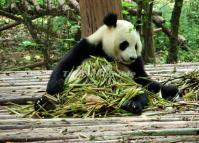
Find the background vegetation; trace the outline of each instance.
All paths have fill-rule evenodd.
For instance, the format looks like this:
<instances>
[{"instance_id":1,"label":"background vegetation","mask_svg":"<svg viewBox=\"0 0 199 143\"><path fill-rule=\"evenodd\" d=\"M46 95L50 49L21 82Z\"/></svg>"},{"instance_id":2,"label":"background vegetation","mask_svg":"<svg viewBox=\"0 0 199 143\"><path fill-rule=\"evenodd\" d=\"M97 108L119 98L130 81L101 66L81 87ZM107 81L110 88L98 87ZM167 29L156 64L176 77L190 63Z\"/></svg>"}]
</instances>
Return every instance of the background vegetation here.
<instances>
[{"instance_id":1,"label":"background vegetation","mask_svg":"<svg viewBox=\"0 0 199 143\"><path fill-rule=\"evenodd\" d=\"M71 47L80 39L80 19L79 12L72 12L73 19L70 15L57 16L53 16L47 15L33 20L33 24L35 24L43 29L40 31L35 31L39 34L38 38L46 42L47 43L36 43L29 33L26 27L22 24L17 26L10 29L0 31L0 61L1 63L0 70L14 70L37 69L43 69L45 68L50 69L54 66L53 62L58 60ZM183 4L183 8L181 14L179 34L183 36L185 39L186 46L178 46L179 50L178 55L179 62L198 62L199 60L199 1L191 0L185 0ZM169 41L168 37L162 32L156 32L154 35L154 45L156 52L155 54L156 58L156 63L165 63L168 55ZM164 18L166 27L170 27L170 20L173 7L174 3L172 0L164 1L166 0L154 0L154 10L162 12L162 17ZM134 4L130 4L125 2L121 5L124 7L123 14L125 19L127 19L136 24L136 20L125 8L134 9L138 7ZM41 62L43 58L45 51L46 46L50 53L50 58L53 59L50 64L46 66ZM0 27L4 25L14 21L7 18L1 15L0 20ZM0 5L0 10L4 10L4 8L11 2L6 0L1 0ZM38 62L39 66L25 66ZM41 5L45 5L42 0L36 1ZM57 5L57 1L55 0L54 1L53 5ZM73 7L74 11L77 8Z\"/></svg>"},{"instance_id":2,"label":"background vegetation","mask_svg":"<svg viewBox=\"0 0 199 143\"><path fill-rule=\"evenodd\" d=\"M179 59L179 62L195 62L199 61L199 34L198 36L199 30L199 1L190 0L186 0L183 4L180 22L180 35L182 35L186 40L186 47L179 47L179 51L178 55ZM155 43L156 51L159 56L159 62L162 63L166 63L166 57L168 54L168 38L161 32L160 32L155 35ZM162 11L163 17L165 18L166 24L169 28L170 24L169 18L170 20L173 5L172 1L167 1L161 0L163 1L158 1L155 5L155 9Z\"/></svg>"}]
</instances>

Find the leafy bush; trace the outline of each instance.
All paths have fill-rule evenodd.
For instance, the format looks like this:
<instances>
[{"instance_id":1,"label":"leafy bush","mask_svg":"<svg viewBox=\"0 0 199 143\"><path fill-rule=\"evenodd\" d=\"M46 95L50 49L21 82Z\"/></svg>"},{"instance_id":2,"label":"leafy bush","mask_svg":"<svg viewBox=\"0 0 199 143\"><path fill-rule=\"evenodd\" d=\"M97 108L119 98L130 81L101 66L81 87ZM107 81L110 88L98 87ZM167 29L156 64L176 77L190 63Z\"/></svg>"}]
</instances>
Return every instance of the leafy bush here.
<instances>
[{"instance_id":1,"label":"leafy bush","mask_svg":"<svg viewBox=\"0 0 199 143\"><path fill-rule=\"evenodd\" d=\"M37 46L37 45L34 41L30 40L26 40L22 42L21 42L17 48L16 49L17 51L21 51L25 50L29 48L36 48Z\"/></svg>"},{"instance_id":2,"label":"leafy bush","mask_svg":"<svg viewBox=\"0 0 199 143\"><path fill-rule=\"evenodd\" d=\"M184 2L182 11L181 15L180 24L179 34L184 36L186 40L186 43L187 47L180 47L179 45L179 51L178 55L179 59L180 62L184 61L189 62L199 61L199 34L198 36L199 30L199 1L191 0ZM161 33L156 33L154 43L155 43L156 51L158 52L163 51L165 51L160 53L163 53L159 55L161 63L167 62L166 61L166 60L162 58L165 57L165 53L169 52L168 51L168 42L169 44L168 38L166 35L160 32ZM166 22L165 24L169 29L170 25L170 20L173 7L173 3L166 1L161 1L157 3L156 2L155 9L156 9L161 11Z\"/></svg>"},{"instance_id":3,"label":"leafy bush","mask_svg":"<svg viewBox=\"0 0 199 143\"><path fill-rule=\"evenodd\" d=\"M60 36L53 45L53 49L55 49L57 51L66 51L76 43L75 38L74 40L75 35L80 27L79 23L77 21L73 21L66 18L67 17L62 17L61 16L57 17L54 17L53 20L52 24L53 26L53 31L59 32Z\"/></svg>"}]
</instances>

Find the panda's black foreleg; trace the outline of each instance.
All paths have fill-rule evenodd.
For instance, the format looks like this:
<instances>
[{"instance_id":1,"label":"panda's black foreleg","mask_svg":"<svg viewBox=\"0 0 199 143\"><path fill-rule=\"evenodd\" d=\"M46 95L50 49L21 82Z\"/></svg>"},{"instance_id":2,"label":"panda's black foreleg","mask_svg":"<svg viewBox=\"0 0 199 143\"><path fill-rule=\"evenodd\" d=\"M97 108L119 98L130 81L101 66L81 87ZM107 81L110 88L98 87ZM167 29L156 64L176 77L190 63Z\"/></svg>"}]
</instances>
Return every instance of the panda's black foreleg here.
<instances>
[{"instance_id":1,"label":"panda's black foreleg","mask_svg":"<svg viewBox=\"0 0 199 143\"><path fill-rule=\"evenodd\" d=\"M64 85L65 79L71 71L71 70L75 70L82 62L90 56L93 48L94 48L92 44L89 44L89 42L87 40L83 39L73 48L68 51L68 52L60 61L56 66L51 75L47 85L47 93L51 95L62 92L64 89Z\"/></svg>"},{"instance_id":2,"label":"panda's black foreleg","mask_svg":"<svg viewBox=\"0 0 199 143\"><path fill-rule=\"evenodd\" d=\"M90 43L85 39L83 39L73 48L69 50L69 52L62 58L53 71L48 82L46 92L51 95L62 92L64 89L64 85L65 79L71 71L71 70L75 69L86 59L91 55L96 55L101 52L100 48ZM44 95L42 98L38 99L35 103L35 110L36 110L40 109L41 105L44 109L48 110L54 108L53 103L47 99Z\"/></svg>"},{"instance_id":3,"label":"panda's black foreleg","mask_svg":"<svg viewBox=\"0 0 199 143\"><path fill-rule=\"evenodd\" d=\"M133 63L129 65L130 72L131 70L134 74L134 81L139 84L146 88L147 90L155 93L159 92L162 86L159 82L154 81L150 79L145 71L144 67L144 63L141 57L138 57Z\"/></svg>"},{"instance_id":4,"label":"panda's black foreleg","mask_svg":"<svg viewBox=\"0 0 199 143\"><path fill-rule=\"evenodd\" d=\"M160 83L149 78L145 71L144 67L144 63L141 57L139 57L130 65L129 66L130 70L135 73L134 78L135 82L142 85L144 87L149 91L155 93L161 92L163 98L170 99L170 97L175 97L175 96L178 92L178 88L172 85L164 85Z\"/></svg>"},{"instance_id":5,"label":"panda's black foreleg","mask_svg":"<svg viewBox=\"0 0 199 143\"><path fill-rule=\"evenodd\" d=\"M134 81L139 84L146 88L149 91L155 93L161 92L162 97L166 99L171 99L176 96L176 95L178 92L178 88L172 85L163 85L160 83L149 78L146 72L145 71L144 67L144 63L141 57L138 57L132 64L128 65L129 69L134 73ZM127 105L129 106L125 108L130 108L134 107L134 111L131 112L136 113L140 113L144 106L146 106L148 102L147 95L147 93L143 93L139 98L136 98L136 100L132 98ZM145 100L146 98L147 100ZM133 102L133 106L132 104ZM135 106L136 105L138 106ZM141 105L143 106L140 106Z\"/></svg>"}]
</instances>

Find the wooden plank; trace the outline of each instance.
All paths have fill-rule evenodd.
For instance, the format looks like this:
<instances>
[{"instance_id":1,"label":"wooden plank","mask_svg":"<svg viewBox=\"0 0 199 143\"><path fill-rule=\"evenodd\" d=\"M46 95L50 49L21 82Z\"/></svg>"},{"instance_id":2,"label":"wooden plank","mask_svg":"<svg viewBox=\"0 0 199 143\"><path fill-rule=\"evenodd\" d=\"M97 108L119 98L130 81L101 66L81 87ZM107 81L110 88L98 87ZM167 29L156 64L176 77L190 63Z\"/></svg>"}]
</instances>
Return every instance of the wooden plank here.
<instances>
[{"instance_id":1,"label":"wooden plank","mask_svg":"<svg viewBox=\"0 0 199 143\"><path fill-rule=\"evenodd\" d=\"M35 90L33 89L38 89L38 91L42 90L42 92L44 88L45 90L46 85L40 86L42 85L34 85L30 86L24 86L14 87L16 86L10 87L11 86L7 87L0 87L0 91L7 90L14 90L12 91L21 90L25 90L30 89Z\"/></svg>"},{"instance_id":2,"label":"wooden plank","mask_svg":"<svg viewBox=\"0 0 199 143\"><path fill-rule=\"evenodd\" d=\"M9 82L13 81L20 82L31 82L38 81L36 82L41 81L47 81L49 77L50 76L42 76L42 78L32 77L27 77L29 78L25 77L18 77L8 78L10 77L6 78L0 78L0 81L4 81Z\"/></svg>"},{"instance_id":3,"label":"wooden plank","mask_svg":"<svg viewBox=\"0 0 199 143\"><path fill-rule=\"evenodd\" d=\"M16 119L17 117L17 116L12 114L12 116L7 109L3 106L0 106L0 120L11 119Z\"/></svg>"},{"instance_id":4,"label":"wooden plank","mask_svg":"<svg viewBox=\"0 0 199 143\"><path fill-rule=\"evenodd\" d=\"M26 91L22 92L16 92L15 91L14 96L12 92L10 94L9 90L8 92L4 92L0 93L0 98L6 98L6 96L10 96L8 97L13 96L11 97L16 96L27 96L38 95L39 96L45 94L45 91L41 92L37 92L31 91L30 92L28 91L24 92Z\"/></svg>"},{"instance_id":5,"label":"wooden plank","mask_svg":"<svg viewBox=\"0 0 199 143\"><path fill-rule=\"evenodd\" d=\"M18 80L16 81L21 80L31 80L29 81L34 80L41 80L48 79L50 75L51 74L47 75L39 75L35 76L37 75L33 76L35 75L29 76L16 76L18 77L14 76L4 76L0 77L1 80L7 80L5 81L9 80L7 81L12 80Z\"/></svg>"},{"instance_id":6,"label":"wooden plank","mask_svg":"<svg viewBox=\"0 0 199 143\"><path fill-rule=\"evenodd\" d=\"M35 77L37 78L42 77L49 77L49 76L52 71L34 72L36 73L32 72L28 73L24 71L25 72L10 72L0 73L0 78L15 78L24 77L22 78ZM171 72L176 71L183 72L197 70L199 69L199 65L195 67L180 67L182 68L174 67L149 67L145 69L148 71L157 71L158 73L165 72Z\"/></svg>"},{"instance_id":7,"label":"wooden plank","mask_svg":"<svg viewBox=\"0 0 199 143\"><path fill-rule=\"evenodd\" d=\"M68 133L67 130L69 128L59 127L57 128L33 128L18 130L8 130L5 132L0 132L0 141L43 141L63 139L63 140L78 139L82 141L91 141L109 140L126 138L133 139L137 138L140 136L143 140L143 136L154 137L164 136L187 135L192 135L196 137L196 138L191 137L195 140L199 139L197 133L199 130L199 128L181 128L183 129L177 128L179 129L173 128L164 130L160 129L154 130L140 130L138 129L130 131L131 130L121 131L119 130L115 131L111 131L97 130L93 132L92 131L86 132L82 132ZM164 135L162 134L164 131ZM150 136L147 135L150 134ZM177 131L179 132L174 132Z\"/></svg>"},{"instance_id":8,"label":"wooden plank","mask_svg":"<svg viewBox=\"0 0 199 143\"><path fill-rule=\"evenodd\" d=\"M6 115L2 115L1 114L0 119L8 120L6 119L16 119L18 117L16 115L4 114Z\"/></svg>"},{"instance_id":9,"label":"wooden plank","mask_svg":"<svg viewBox=\"0 0 199 143\"><path fill-rule=\"evenodd\" d=\"M150 70L165 69L172 69L170 70L171 72L174 68L178 68L181 69L179 68L190 69L188 68L194 69L198 69L199 67L199 62L195 62L197 63L187 63L171 64L163 64L149 65L145 65L146 70ZM12 75L25 76L30 76L35 75L33 76L42 75L47 75L51 74L52 71L48 70L50 71L42 70L36 70L34 71L6 71L0 72L0 77L4 76L8 76L8 77Z\"/></svg>"},{"instance_id":10,"label":"wooden plank","mask_svg":"<svg viewBox=\"0 0 199 143\"><path fill-rule=\"evenodd\" d=\"M193 62L195 63L187 62L186 63L182 63L172 64L157 64L153 65L155 64L144 65L147 67L183 67L190 66L194 66L198 67L199 66L199 62Z\"/></svg>"},{"instance_id":11,"label":"wooden plank","mask_svg":"<svg viewBox=\"0 0 199 143\"><path fill-rule=\"evenodd\" d=\"M151 74L157 73L155 74L163 74L163 73L167 74L171 73L175 74L176 73L180 74L194 71L195 70L197 69L177 69L174 71L169 70L171 69L167 69L165 70L156 70L148 72Z\"/></svg>"},{"instance_id":12,"label":"wooden plank","mask_svg":"<svg viewBox=\"0 0 199 143\"><path fill-rule=\"evenodd\" d=\"M3 78L7 79L11 78L10 79L14 78L15 79L19 78L23 79L28 78L36 78L43 77L48 78L51 72L52 71L44 71L40 72L36 71L30 72L27 73L26 71L22 72L23 71L19 72L18 71L14 72L10 72L0 73L0 78L5 79ZM175 71L183 72L197 70L199 69L199 65L195 67L187 67L175 68L171 66L172 67L151 67L147 68L146 66L146 69L147 71L153 73L153 71L157 73L173 72L173 71L177 72Z\"/></svg>"},{"instance_id":13,"label":"wooden plank","mask_svg":"<svg viewBox=\"0 0 199 143\"><path fill-rule=\"evenodd\" d=\"M158 129L162 129L181 128L188 128L186 127L193 128L199 128L199 121L167 121L163 122L157 121L143 122L139 122L133 121L130 123L126 123L121 121L116 123L112 122L93 122L89 124L85 123L74 123L71 121L70 123L60 122L50 122L53 123L53 124L41 122L37 122L35 123L26 121L26 122L16 122L4 122L0 123L0 130L4 130L7 132L12 132L12 130L22 129L37 128L52 128L63 127L67 127L67 133L84 132L94 132L98 130L109 131L115 131L117 132L119 128L121 132L122 131L133 130L139 129L140 130L145 130L149 129L153 130Z\"/></svg>"},{"instance_id":14,"label":"wooden plank","mask_svg":"<svg viewBox=\"0 0 199 143\"><path fill-rule=\"evenodd\" d=\"M4 96L0 98L0 105L5 105L10 102L18 104L25 104L29 101L34 101L42 96L42 94L35 94L37 95L23 96Z\"/></svg>"},{"instance_id":15,"label":"wooden plank","mask_svg":"<svg viewBox=\"0 0 199 143\"><path fill-rule=\"evenodd\" d=\"M138 137L119 137L116 139L108 140L94 141L84 140L84 143L94 143L92 142L99 143L136 143L149 143L147 142L156 143L167 143L171 142L174 143L179 142L188 143L196 143L198 141L198 137L196 136L170 136L164 137L158 136L160 137L153 137L142 136ZM66 142L71 143L69 142L76 143L82 143L82 140L80 139L69 139L67 140L58 140L44 141L28 142L31 143L61 143ZM14 142L17 143L19 142Z\"/></svg>"},{"instance_id":16,"label":"wooden plank","mask_svg":"<svg viewBox=\"0 0 199 143\"><path fill-rule=\"evenodd\" d=\"M49 74L53 71L47 70L31 70L29 71L2 71L1 70L0 75L4 74L2 75L7 75L7 76L11 74L15 74L28 75L42 74L46 74L49 73Z\"/></svg>"},{"instance_id":17,"label":"wooden plank","mask_svg":"<svg viewBox=\"0 0 199 143\"><path fill-rule=\"evenodd\" d=\"M20 86L29 86L33 85L31 86L37 85L41 85L42 86L47 84L47 80L46 82L38 81L40 82L19 82L21 83L17 82L2 82L0 83L0 87L7 87Z\"/></svg>"},{"instance_id":18,"label":"wooden plank","mask_svg":"<svg viewBox=\"0 0 199 143\"><path fill-rule=\"evenodd\" d=\"M198 69L198 66L193 66L181 67L177 67L172 66L168 67L148 67L144 68L148 71L158 70L156 71L161 70L167 70L174 71L179 70L182 69L180 70L185 69L190 69L194 70Z\"/></svg>"},{"instance_id":19,"label":"wooden plank","mask_svg":"<svg viewBox=\"0 0 199 143\"><path fill-rule=\"evenodd\" d=\"M149 143L147 142L156 143L174 143L179 142L188 143L195 143L199 140L197 136L170 136L164 137L158 136L160 137L153 137L141 136L139 137L118 137L117 139L96 141L88 141L84 140L84 143L94 143L92 142L99 143L136 143ZM69 139L67 140L58 140L44 141L28 142L31 143L61 143L65 142L80 143L83 141L79 139ZM14 142L17 143L19 142Z\"/></svg>"},{"instance_id":20,"label":"wooden plank","mask_svg":"<svg viewBox=\"0 0 199 143\"><path fill-rule=\"evenodd\" d=\"M195 121L198 122L199 115L191 115L193 116L187 115L183 115L187 113L185 112L183 112L179 114L171 114L159 116L160 115L148 116L137 116L121 117L117 117L97 118L88 118L84 119L80 118L65 118L39 119L24 118L14 119L0 120L0 125L10 125L8 124L15 126L18 124L21 125L25 125L30 126L28 125L38 126L39 128L39 125L50 126L71 125L75 126L90 125L105 125L105 124L109 125L110 123L115 124L129 124L136 123L134 124L140 123L149 122L152 124L155 122L175 122L182 121L182 123L185 123L189 121L195 123ZM194 113L199 113L197 112L196 112ZM198 125L199 127L199 124L197 124Z\"/></svg>"}]
</instances>

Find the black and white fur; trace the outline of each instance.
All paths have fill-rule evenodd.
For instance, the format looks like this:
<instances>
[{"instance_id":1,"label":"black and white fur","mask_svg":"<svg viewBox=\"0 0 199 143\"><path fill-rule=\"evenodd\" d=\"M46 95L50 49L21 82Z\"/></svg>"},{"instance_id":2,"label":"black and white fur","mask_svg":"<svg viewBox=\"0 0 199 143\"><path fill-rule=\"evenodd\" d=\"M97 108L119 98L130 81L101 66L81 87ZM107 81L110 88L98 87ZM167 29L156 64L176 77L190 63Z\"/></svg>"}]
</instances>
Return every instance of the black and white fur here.
<instances>
[{"instance_id":1,"label":"black and white fur","mask_svg":"<svg viewBox=\"0 0 199 143\"><path fill-rule=\"evenodd\" d=\"M115 60L119 62L128 67L130 71L134 73L134 81L141 85L149 91L156 93L161 92L163 98L169 98L173 97L178 93L178 89L174 86L170 85L162 85L161 83L151 80L146 73L144 69L144 66L141 55L142 50L142 46L139 34L134 28L134 27L130 22L123 20L117 20L117 15L113 14L108 14L104 19L104 24L96 32L89 36L83 39L73 48L65 55L57 65L52 73L49 81L47 87L47 93L53 95L60 92L64 91L64 82L71 70L77 68L83 61L91 56L97 56L106 58L108 61ZM143 93L133 98L123 105L122 108L130 112L140 114L142 110L147 105L148 99L147 94ZM42 105L46 110L53 108L53 104L44 96L35 102L35 110L38 110Z\"/></svg>"}]
</instances>

